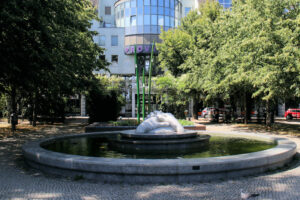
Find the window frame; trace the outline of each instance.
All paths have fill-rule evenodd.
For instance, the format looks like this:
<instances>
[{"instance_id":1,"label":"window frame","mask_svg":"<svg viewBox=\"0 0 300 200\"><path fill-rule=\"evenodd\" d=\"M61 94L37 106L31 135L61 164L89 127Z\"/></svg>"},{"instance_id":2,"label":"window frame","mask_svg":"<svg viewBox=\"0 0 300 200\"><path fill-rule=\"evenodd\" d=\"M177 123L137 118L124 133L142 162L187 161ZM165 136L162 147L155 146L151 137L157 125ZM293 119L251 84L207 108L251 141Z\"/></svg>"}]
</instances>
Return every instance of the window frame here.
<instances>
[{"instance_id":1,"label":"window frame","mask_svg":"<svg viewBox=\"0 0 300 200\"><path fill-rule=\"evenodd\" d=\"M106 44L106 35L99 35L99 43L98 41L99 45L100 46L105 46ZM104 38L104 40L101 40L101 38ZM102 42L104 43L101 43Z\"/></svg>"},{"instance_id":2,"label":"window frame","mask_svg":"<svg viewBox=\"0 0 300 200\"><path fill-rule=\"evenodd\" d=\"M118 35L111 35L111 46L118 46ZM113 42L113 38L116 38L116 45L115 42Z\"/></svg>"},{"instance_id":3,"label":"window frame","mask_svg":"<svg viewBox=\"0 0 300 200\"><path fill-rule=\"evenodd\" d=\"M118 59L119 61L118 56L118 55L111 55L111 63L118 63Z\"/></svg>"},{"instance_id":4,"label":"window frame","mask_svg":"<svg viewBox=\"0 0 300 200\"><path fill-rule=\"evenodd\" d=\"M111 15L111 6L105 6L105 15ZM108 13L108 11L109 11L109 12Z\"/></svg>"}]
</instances>

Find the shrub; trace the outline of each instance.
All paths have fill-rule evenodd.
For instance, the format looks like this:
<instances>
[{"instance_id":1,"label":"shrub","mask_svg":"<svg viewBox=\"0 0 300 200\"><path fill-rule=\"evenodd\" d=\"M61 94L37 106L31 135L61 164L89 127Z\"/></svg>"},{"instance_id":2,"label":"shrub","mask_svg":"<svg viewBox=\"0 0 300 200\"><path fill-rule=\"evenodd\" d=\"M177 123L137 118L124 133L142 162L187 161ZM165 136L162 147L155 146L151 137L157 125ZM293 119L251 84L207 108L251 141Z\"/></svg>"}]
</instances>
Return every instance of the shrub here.
<instances>
[{"instance_id":1,"label":"shrub","mask_svg":"<svg viewBox=\"0 0 300 200\"><path fill-rule=\"evenodd\" d=\"M87 97L87 111L89 115L89 123L96 122L100 122L115 121L119 115L121 108L124 104L124 99L122 95L122 90L119 82L114 81L117 78L106 78L102 76L96 80L92 87L89 91ZM120 86L111 86L117 84Z\"/></svg>"}]
</instances>

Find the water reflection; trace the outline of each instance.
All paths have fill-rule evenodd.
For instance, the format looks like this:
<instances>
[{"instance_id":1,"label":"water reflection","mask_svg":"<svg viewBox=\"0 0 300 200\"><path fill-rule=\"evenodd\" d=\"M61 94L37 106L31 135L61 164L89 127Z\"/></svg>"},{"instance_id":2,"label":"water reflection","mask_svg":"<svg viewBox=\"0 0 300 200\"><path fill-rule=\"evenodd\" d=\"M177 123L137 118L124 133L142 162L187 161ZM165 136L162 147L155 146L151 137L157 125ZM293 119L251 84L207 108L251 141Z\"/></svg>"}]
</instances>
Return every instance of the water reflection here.
<instances>
[{"instance_id":1,"label":"water reflection","mask_svg":"<svg viewBox=\"0 0 300 200\"><path fill-rule=\"evenodd\" d=\"M169 158L200 158L233 155L248 153L265 150L271 148L275 146L275 144L262 141L239 138L219 137L211 136L209 146L208 148L195 153L190 153L174 152L170 154L162 155L164 154L139 154L132 152L122 153L112 149L110 146L109 141L106 137L86 137L67 139L61 140L42 146L44 148L52 151L76 155L89 156L95 157L116 158L142 158L149 159L154 158L158 159Z\"/></svg>"}]
</instances>

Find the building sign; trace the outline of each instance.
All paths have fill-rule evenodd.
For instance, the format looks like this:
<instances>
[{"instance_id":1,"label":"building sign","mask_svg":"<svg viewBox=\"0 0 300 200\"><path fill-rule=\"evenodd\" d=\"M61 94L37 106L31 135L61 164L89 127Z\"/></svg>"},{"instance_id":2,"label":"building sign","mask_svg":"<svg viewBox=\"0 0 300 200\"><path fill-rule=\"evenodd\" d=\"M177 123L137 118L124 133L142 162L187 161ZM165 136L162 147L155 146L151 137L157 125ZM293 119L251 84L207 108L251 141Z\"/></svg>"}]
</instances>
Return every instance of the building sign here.
<instances>
[{"instance_id":1,"label":"building sign","mask_svg":"<svg viewBox=\"0 0 300 200\"><path fill-rule=\"evenodd\" d=\"M153 45L138 45L136 46L137 48L137 53L140 54L151 54L152 46ZM124 54L129 55L134 54L135 48L135 46L133 45L129 46L125 46ZM156 48L156 46L154 46L154 54L157 54L158 52Z\"/></svg>"}]
</instances>

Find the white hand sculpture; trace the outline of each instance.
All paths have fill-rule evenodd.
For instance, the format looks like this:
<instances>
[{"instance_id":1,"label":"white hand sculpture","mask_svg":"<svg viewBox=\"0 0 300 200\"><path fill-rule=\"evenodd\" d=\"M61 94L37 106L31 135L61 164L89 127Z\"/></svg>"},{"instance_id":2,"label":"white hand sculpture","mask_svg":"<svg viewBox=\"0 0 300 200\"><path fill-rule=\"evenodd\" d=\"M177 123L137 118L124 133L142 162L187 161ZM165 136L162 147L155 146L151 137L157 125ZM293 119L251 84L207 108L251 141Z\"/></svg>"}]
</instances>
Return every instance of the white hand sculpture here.
<instances>
[{"instance_id":1,"label":"white hand sculpture","mask_svg":"<svg viewBox=\"0 0 300 200\"><path fill-rule=\"evenodd\" d=\"M139 133L146 133L151 131L152 130L158 129L162 127L169 127L173 129L175 131L173 132L182 133L184 132L184 128L183 127L174 116L170 113L164 113L160 111L154 111L147 116L146 120L137 127L136 132Z\"/></svg>"},{"instance_id":2,"label":"white hand sculpture","mask_svg":"<svg viewBox=\"0 0 300 200\"><path fill-rule=\"evenodd\" d=\"M175 132L182 133L184 132L184 128L183 127L174 116L170 113L159 113L157 116L158 120L162 122L168 122L172 128L173 128Z\"/></svg>"},{"instance_id":3,"label":"white hand sculpture","mask_svg":"<svg viewBox=\"0 0 300 200\"><path fill-rule=\"evenodd\" d=\"M146 133L154 129L156 129L162 127L168 127L169 125L169 123L167 122L161 122L157 120L159 119L155 116L151 117L147 119L138 126L136 130L137 133Z\"/></svg>"}]
</instances>

